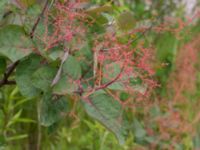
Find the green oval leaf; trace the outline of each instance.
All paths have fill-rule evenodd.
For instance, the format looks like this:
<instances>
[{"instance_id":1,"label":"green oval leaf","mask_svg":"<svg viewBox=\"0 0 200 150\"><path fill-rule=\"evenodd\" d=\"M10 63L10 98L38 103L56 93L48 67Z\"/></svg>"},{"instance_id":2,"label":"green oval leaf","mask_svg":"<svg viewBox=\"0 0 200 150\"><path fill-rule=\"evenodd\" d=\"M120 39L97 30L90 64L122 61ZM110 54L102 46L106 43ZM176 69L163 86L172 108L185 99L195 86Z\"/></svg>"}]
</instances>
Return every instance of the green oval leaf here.
<instances>
[{"instance_id":1,"label":"green oval leaf","mask_svg":"<svg viewBox=\"0 0 200 150\"><path fill-rule=\"evenodd\" d=\"M68 110L68 107L67 98L63 96L61 97L57 97L47 93L47 94L44 95L41 103L40 114L40 121L41 125L46 126L50 126L61 119Z\"/></svg>"},{"instance_id":2,"label":"green oval leaf","mask_svg":"<svg viewBox=\"0 0 200 150\"><path fill-rule=\"evenodd\" d=\"M127 134L126 127L126 122L123 116L123 111L121 106L119 102L114 99L109 95L105 93L99 92L97 92L89 96L87 103L86 101L82 101L84 102L84 106L88 114L95 119L96 119L111 131L113 132L118 139L121 145L122 144L123 144L125 140Z\"/></svg>"},{"instance_id":3,"label":"green oval leaf","mask_svg":"<svg viewBox=\"0 0 200 150\"><path fill-rule=\"evenodd\" d=\"M56 74L57 69L53 67L48 66L44 66L40 68L33 74L33 75L31 79L31 80L33 84L36 88L41 89L41 90L46 92L50 90L52 81L54 78Z\"/></svg>"},{"instance_id":4,"label":"green oval leaf","mask_svg":"<svg viewBox=\"0 0 200 150\"><path fill-rule=\"evenodd\" d=\"M1 54L7 57L12 61L14 62L30 54L31 52L32 43L30 39L26 36L24 31L22 27L17 25L9 25L5 27L0 29L0 54Z\"/></svg>"},{"instance_id":5,"label":"green oval leaf","mask_svg":"<svg viewBox=\"0 0 200 150\"><path fill-rule=\"evenodd\" d=\"M40 56L34 55L30 55L30 56L20 62L16 69L16 81L20 91L22 94L23 95L29 97L33 97L38 95L40 91L39 89L33 86L31 79L32 74L41 66L41 62L42 58Z\"/></svg>"},{"instance_id":6,"label":"green oval leaf","mask_svg":"<svg viewBox=\"0 0 200 150\"><path fill-rule=\"evenodd\" d=\"M79 79L81 76L81 68L80 64L76 59L76 58L72 56L68 56L68 57L64 64L63 65L63 73L68 75L70 78L75 79Z\"/></svg>"},{"instance_id":7,"label":"green oval leaf","mask_svg":"<svg viewBox=\"0 0 200 150\"><path fill-rule=\"evenodd\" d=\"M134 28L136 23L134 16L131 12L125 11L127 12L123 12L122 15L121 13L117 20L118 27L122 30L130 30Z\"/></svg>"},{"instance_id":8,"label":"green oval leaf","mask_svg":"<svg viewBox=\"0 0 200 150\"><path fill-rule=\"evenodd\" d=\"M78 84L74 83L74 81L69 78L65 75L66 76L62 76L60 80L58 82L53 88L53 93L60 95L72 94L73 93L78 89Z\"/></svg>"}]
</instances>

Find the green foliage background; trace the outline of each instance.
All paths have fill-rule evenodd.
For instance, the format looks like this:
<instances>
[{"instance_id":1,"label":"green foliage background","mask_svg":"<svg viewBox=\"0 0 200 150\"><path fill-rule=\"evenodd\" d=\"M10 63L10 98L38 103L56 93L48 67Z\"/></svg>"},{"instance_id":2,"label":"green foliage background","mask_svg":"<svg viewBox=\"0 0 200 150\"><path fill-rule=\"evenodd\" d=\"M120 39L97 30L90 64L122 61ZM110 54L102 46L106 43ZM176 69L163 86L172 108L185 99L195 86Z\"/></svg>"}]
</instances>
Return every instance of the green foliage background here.
<instances>
[{"instance_id":1,"label":"green foliage background","mask_svg":"<svg viewBox=\"0 0 200 150\"><path fill-rule=\"evenodd\" d=\"M183 45L192 42L200 33L200 24L199 20L194 24L190 25L186 30L181 31L182 39L177 39L174 34L167 32L156 34L150 31L144 36L136 35L136 38L140 37L138 41L143 40L148 44L152 42L156 50L155 55L155 79L161 85L143 102L136 102L136 106L133 111L127 110L123 117L128 121L121 124L115 120L122 114L119 103L110 98L103 90L90 96L90 100L95 104L91 106L83 102L71 102L72 97L63 95L71 92L78 87L66 87L62 83L68 81L64 75L69 74L76 80L82 75L81 68L87 68L87 64L78 62L72 55L63 65L64 69L61 80L52 90L51 87L51 82L55 76L58 54L55 52L46 57L53 62L49 65L37 63L43 58L33 54L29 55L31 51L24 52L21 47L25 49L33 46L35 43L29 39L27 35L22 33L29 31L33 24L33 20L40 14L43 3L32 0L22 1L23 8L19 8L5 0L0 0L0 79L2 78L7 66L11 61L15 62L16 60L22 59L15 73L11 78L16 80L17 84L8 86L0 87L0 150L44 149L45 150L133 150L154 149L159 150L170 149L173 144L173 149L182 150L194 150L200 148L200 132L199 119L193 124L195 119L199 114L198 106L200 97L200 74L199 63L195 64L196 74L195 90L191 92L185 91L180 94L187 99L171 106L176 94L173 89L169 88L169 84L173 84L171 78L177 68L176 64L176 60ZM111 11L117 19L120 31L126 32L130 28L134 28L138 22L148 19L157 24L162 23L166 15L174 15L180 18L184 19L183 7L176 7L175 3L171 0L167 2L160 0L154 1L151 8L147 10L145 1L141 0L128 1L122 0L111 1L107 0L92 0L92 5L96 5L100 8L90 12L97 20L90 30L89 40L93 32L103 33L105 29L101 26L111 18L104 13L101 15L96 15L97 12ZM160 118L165 120L172 112L179 112L181 116L186 116L184 122L191 126L193 133L188 131L178 132L171 130L161 131L160 124L154 120ZM29 21L22 28L18 21L20 15L28 16ZM89 60L90 58L90 43L82 49ZM169 134L170 138L162 138L165 133ZM173 124L174 119L169 119L169 124ZM39 24L38 32L44 28ZM39 96L41 93L45 93L41 100ZM60 95L58 96L53 95L52 91ZM5 15L11 9L12 13ZM128 96L122 93L122 98ZM52 104L48 100L56 101ZM105 4L111 6L109 7L104 7ZM163 63L168 65L161 67ZM128 132L123 128L129 128ZM150 130L154 133L149 135ZM95 107L100 108L98 112ZM76 115L70 112L76 112ZM49 3L53 4L53 0ZM126 41L126 37L122 40ZM63 116L59 115L63 112ZM14 38L21 37L22 39Z\"/></svg>"}]
</instances>

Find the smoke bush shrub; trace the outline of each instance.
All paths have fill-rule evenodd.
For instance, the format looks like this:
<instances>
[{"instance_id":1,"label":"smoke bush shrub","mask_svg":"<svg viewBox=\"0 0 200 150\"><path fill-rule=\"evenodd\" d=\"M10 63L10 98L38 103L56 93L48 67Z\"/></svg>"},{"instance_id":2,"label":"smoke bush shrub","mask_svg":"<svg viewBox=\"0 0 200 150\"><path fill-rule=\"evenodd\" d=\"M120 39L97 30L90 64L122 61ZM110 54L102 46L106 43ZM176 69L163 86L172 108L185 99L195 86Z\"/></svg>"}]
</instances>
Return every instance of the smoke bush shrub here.
<instances>
[{"instance_id":1,"label":"smoke bush shrub","mask_svg":"<svg viewBox=\"0 0 200 150\"><path fill-rule=\"evenodd\" d=\"M154 57L154 47L146 41L140 41L139 38L144 35L150 30L157 32L166 32L179 33L184 27L183 21L179 20L179 26L174 28L174 24L168 22L155 26L142 26L134 19L134 15L130 12L119 12L116 8L109 5L91 7L90 3L79 0L57 0L53 4L45 3L38 17L38 11L33 11L39 9L37 5L27 8L20 1L16 1L19 6L23 6L17 13L20 17L20 21L3 25L0 29L0 55L3 55L2 61L12 62L0 83L1 86L8 84L12 84L16 82L22 95L26 97L39 98L39 120L41 125L46 126L51 126L68 114L71 110L68 106L72 103L79 101L85 109L89 115L103 124L116 135L120 143L124 143L129 127L124 112L127 107L131 109L134 104L134 100L149 96L149 91L158 85L153 79L154 71L151 64ZM16 67L15 81L10 81L8 78Z\"/></svg>"}]
</instances>

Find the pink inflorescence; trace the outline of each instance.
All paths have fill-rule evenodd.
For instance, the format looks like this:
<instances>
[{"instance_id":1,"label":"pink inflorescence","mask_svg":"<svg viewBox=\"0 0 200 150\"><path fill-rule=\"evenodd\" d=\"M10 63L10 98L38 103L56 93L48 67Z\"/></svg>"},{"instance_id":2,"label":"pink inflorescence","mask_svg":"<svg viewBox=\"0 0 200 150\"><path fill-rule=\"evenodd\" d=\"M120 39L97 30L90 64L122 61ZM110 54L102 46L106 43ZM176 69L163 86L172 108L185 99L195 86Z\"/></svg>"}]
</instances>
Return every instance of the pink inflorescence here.
<instances>
[{"instance_id":1,"label":"pink inflorescence","mask_svg":"<svg viewBox=\"0 0 200 150\"><path fill-rule=\"evenodd\" d=\"M60 44L61 43L67 42L68 43L73 41L74 38L78 41L81 37L82 38L86 30L83 24L82 20L84 20L85 16L85 14L80 11L76 11L77 8L80 3L79 1L74 2L68 1L62 2L64 3L59 2L55 3L55 12L51 13L47 11L45 14L46 15L44 21L45 32L43 36L36 36L39 40L43 42L44 45L46 50L48 50Z\"/></svg>"},{"instance_id":2,"label":"pink inflorescence","mask_svg":"<svg viewBox=\"0 0 200 150\"><path fill-rule=\"evenodd\" d=\"M86 92L91 93L103 89L108 88L116 83L120 85L122 90L132 94L137 92L141 94L145 95L148 88L155 87L156 83L150 78L153 76L154 72L150 64L152 48L147 48L140 42L137 47L133 46L131 40L124 42L120 38L116 33L108 33L110 32L100 35L92 34L93 40L90 42L93 42L92 53L94 56L93 60L87 60L84 56L80 56L77 60L85 60L92 66L88 69L93 69L93 76L85 78L83 74L80 80L79 78L79 83L73 83L77 84L80 89L83 84L87 84ZM42 41L44 45L46 50L48 50L62 44L65 46L70 47L70 55L76 50L80 50L80 45L86 41L85 37L89 30L87 24L88 15L81 10L78 9L80 2L78 1L67 1L67 0L63 3L55 2L55 12L53 13L46 12L46 16L44 20L45 31L43 36L37 37ZM142 83L136 84L133 85L132 80L137 78L141 78ZM137 32L143 32L145 29L138 29ZM96 85L90 85L92 81ZM87 75L87 69L85 73Z\"/></svg>"},{"instance_id":3,"label":"pink inflorescence","mask_svg":"<svg viewBox=\"0 0 200 150\"><path fill-rule=\"evenodd\" d=\"M156 84L153 80L150 79L153 74L154 76L154 71L149 63L152 57L151 52L152 52L152 48L145 48L144 49L143 44L138 44L138 46L133 48L130 44L120 42L116 35L109 34L105 34L105 36L100 41L96 40L95 44L93 49L94 53L98 53L98 57L97 58L100 65L104 70L98 71L96 72L102 75L96 75L98 76L102 76L102 80L106 80L108 82L101 81L103 82L101 86L105 88L105 84L110 84L109 85L108 87L114 83L118 83L123 86L124 90L134 93L137 91L143 94L145 94L144 90L136 90L135 86L131 86L131 80L136 78L140 78L143 82L142 85L135 85L138 86L149 86L153 87L157 85ZM116 68L118 68L118 71L116 71Z\"/></svg>"}]
</instances>

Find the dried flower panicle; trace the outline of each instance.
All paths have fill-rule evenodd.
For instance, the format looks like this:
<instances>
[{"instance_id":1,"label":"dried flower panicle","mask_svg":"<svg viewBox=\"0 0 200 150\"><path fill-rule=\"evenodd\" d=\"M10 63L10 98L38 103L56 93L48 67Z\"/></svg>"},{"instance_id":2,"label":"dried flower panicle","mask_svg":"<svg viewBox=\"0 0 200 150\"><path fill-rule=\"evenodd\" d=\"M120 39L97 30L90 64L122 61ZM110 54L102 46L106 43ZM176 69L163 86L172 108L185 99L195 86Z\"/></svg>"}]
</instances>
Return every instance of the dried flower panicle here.
<instances>
[{"instance_id":1,"label":"dried flower panicle","mask_svg":"<svg viewBox=\"0 0 200 150\"><path fill-rule=\"evenodd\" d=\"M106 32L105 34L99 35L94 33L93 35L91 52L93 56L93 60L85 63L90 63L90 69L93 69L93 75L89 77L82 76L78 81L72 82L81 88L83 84L88 86L83 90L90 94L98 90L105 89L107 88L113 90L125 91L131 95L137 95L138 92L140 96L141 95L147 95L149 89L153 88L158 85L151 79L154 74L151 64L153 48L151 47L149 48L144 46L142 42L135 47L132 43L132 38L126 42L122 42L121 38L115 33ZM81 1L66 1L62 3L59 2L55 3L55 10L52 12L46 12L45 17L43 21L45 28L43 36L35 36L42 41L45 50L47 51L55 47L62 45L63 49L70 48L70 55L74 55L76 51L79 51L81 46L88 40L85 38L89 32L88 28L90 27L91 23L88 23L88 14L84 13L84 11L79 8ZM75 58L79 61L88 61L85 57L81 55ZM135 29L135 32L143 32L144 30ZM130 32L123 36L130 36ZM116 86L120 86L118 88L112 86ZM111 93L114 94L119 94L117 93ZM92 81L94 84L92 85Z\"/></svg>"}]
</instances>

